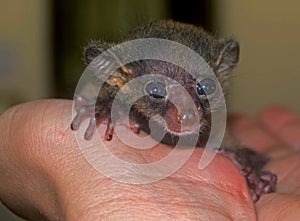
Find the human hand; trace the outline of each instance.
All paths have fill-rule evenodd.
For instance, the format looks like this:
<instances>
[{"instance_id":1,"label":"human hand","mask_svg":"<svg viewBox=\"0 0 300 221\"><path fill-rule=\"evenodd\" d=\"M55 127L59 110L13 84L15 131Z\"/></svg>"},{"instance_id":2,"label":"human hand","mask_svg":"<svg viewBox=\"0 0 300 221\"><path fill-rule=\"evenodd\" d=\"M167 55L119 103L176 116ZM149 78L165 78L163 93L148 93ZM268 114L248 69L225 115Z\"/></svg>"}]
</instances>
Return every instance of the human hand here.
<instances>
[{"instance_id":1,"label":"human hand","mask_svg":"<svg viewBox=\"0 0 300 221\"><path fill-rule=\"evenodd\" d=\"M237 116L231 117L229 121L232 134L245 146L249 146L258 151L268 155L272 158L265 169L275 172L278 177L278 182L276 192L271 194L265 194L255 205L258 216L258 220L300 220L300 214L299 206L300 198L300 173L299 169L300 159L300 117L286 109L278 107L272 107L264 110L255 121L254 120L244 116Z\"/></svg>"},{"instance_id":2,"label":"human hand","mask_svg":"<svg viewBox=\"0 0 300 221\"><path fill-rule=\"evenodd\" d=\"M176 219L185 220L255 220L255 210L244 179L234 165L228 160L218 155L205 170L199 170L197 166L203 150L199 149L195 150L191 158L181 169L171 176L155 183L144 185L134 185L118 183L101 175L88 164L78 148L73 132L69 128L71 120L71 102L62 100L48 100L24 104L14 107L0 116L0 175L1 179L0 192L1 201L17 213L31 220L99 220L103 219L110 220L120 219L135 220L139 219L148 220L158 219L165 220L172 220ZM278 139L268 134L269 128L276 129L270 122L268 111L260 117L267 126L263 128L249 119L242 117L232 118L232 128L236 135L246 144L250 143L254 147L260 150L269 152L275 158L268 164L268 168L279 175L278 193L264 195L256 205L259 220L269 220L269 214L276 215L273 211L281 211L280 215L286 211L286 217L291 215L297 204L295 192L297 181L297 174L293 174L286 184L287 178L283 178L289 169L281 169L283 152L290 163L290 156L297 162L295 151L287 144L276 147ZM112 141L106 143L117 156L143 163L151 162L161 158L170 152L171 148L163 145L141 152L136 152L127 147L114 137ZM278 205L282 209L281 201L282 197L286 198L285 205L291 205L285 211L279 210ZM100 132L103 136L104 127L100 127ZM246 139L244 133L249 129ZM281 215L277 220L283 220ZM287 193L283 196L280 191ZM261 131L256 138L257 131ZM283 112L282 116L289 115Z\"/></svg>"}]
</instances>

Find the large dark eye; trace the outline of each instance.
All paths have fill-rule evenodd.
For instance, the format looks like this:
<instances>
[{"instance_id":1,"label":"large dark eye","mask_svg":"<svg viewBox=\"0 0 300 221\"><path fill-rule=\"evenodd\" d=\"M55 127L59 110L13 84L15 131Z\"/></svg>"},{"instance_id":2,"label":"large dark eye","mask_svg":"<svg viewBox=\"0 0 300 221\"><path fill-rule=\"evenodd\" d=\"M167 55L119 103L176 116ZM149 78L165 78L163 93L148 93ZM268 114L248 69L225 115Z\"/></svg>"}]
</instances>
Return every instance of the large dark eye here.
<instances>
[{"instance_id":1,"label":"large dark eye","mask_svg":"<svg viewBox=\"0 0 300 221\"><path fill-rule=\"evenodd\" d=\"M156 99L158 99L165 98L167 93L166 90L166 89L165 85L159 82L157 82L153 81L155 82L151 82L146 85L145 90L150 96Z\"/></svg>"},{"instance_id":2,"label":"large dark eye","mask_svg":"<svg viewBox=\"0 0 300 221\"><path fill-rule=\"evenodd\" d=\"M199 83L197 85L197 92L199 96L206 96L210 95L214 93L216 89L216 82L214 80L207 78L208 79L204 79Z\"/></svg>"}]
</instances>

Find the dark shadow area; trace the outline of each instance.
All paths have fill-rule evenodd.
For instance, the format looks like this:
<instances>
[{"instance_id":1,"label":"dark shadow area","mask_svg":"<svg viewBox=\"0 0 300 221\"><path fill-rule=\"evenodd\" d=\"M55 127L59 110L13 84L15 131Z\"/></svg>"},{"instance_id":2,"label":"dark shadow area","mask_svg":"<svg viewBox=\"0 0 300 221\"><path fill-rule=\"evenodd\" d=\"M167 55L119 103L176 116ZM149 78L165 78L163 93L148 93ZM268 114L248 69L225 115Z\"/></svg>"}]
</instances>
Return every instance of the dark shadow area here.
<instances>
[{"instance_id":1,"label":"dark shadow area","mask_svg":"<svg viewBox=\"0 0 300 221\"><path fill-rule=\"evenodd\" d=\"M124 1L116 0L106 1L88 0L84 1L56 0L53 3L53 10L52 14L53 20L53 50L55 97L68 98L72 98L77 82L85 67L82 57L83 46L86 46L90 39L99 39L109 41L114 41L120 38L122 34L139 24L152 20L166 18L170 18L175 20L203 26L206 30L212 30L212 1L208 0L201 1L195 0L189 0L184 2L167 0L150 0L140 1L136 0Z\"/></svg>"},{"instance_id":2,"label":"dark shadow area","mask_svg":"<svg viewBox=\"0 0 300 221\"><path fill-rule=\"evenodd\" d=\"M213 26L213 20L212 16L213 8L213 1L207 0L202 1L192 0L187 0L183 2L181 1L172 1L170 0L169 4L170 6L170 17L175 20L187 23L189 23L202 26L205 29L209 31L214 31L212 30Z\"/></svg>"}]
</instances>

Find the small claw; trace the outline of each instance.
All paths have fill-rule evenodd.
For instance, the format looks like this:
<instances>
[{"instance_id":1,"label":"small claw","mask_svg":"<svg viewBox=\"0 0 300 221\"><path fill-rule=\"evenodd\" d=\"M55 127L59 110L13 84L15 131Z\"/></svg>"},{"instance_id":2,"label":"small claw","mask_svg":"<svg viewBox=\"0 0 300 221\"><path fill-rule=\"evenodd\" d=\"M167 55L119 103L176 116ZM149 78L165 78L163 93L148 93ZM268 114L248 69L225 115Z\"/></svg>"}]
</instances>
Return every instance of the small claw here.
<instances>
[{"instance_id":1,"label":"small claw","mask_svg":"<svg viewBox=\"0 0 300 221\"><path fill-rule=\"evenodd\" d=\"M96 119L95 117L91 117L90 120L89 124L85 132L84 137L86 140L90 140L92 137L94 133L96 126Z\"/></svg>"},{"instance_id":2,"label":"small claw","mask_svg":"<svg viewBox=\"0 0 300 221\"><path fill-rule=\"evenodd\" d=\"M266 171L265 170L261 176L262 181L264 181L265 185L264 184L263 192L266 193L274 192L275 190L276 185L277 181L277 176L274 174L270 172Z\"/></svg>"},{"instance_id":3,"label":"small claw","mask_svg":"<svg viewBox=\"0 0 300 221\"><path fill-rule=\"evenodd\" d=\"M113 123L110 121L108 121L107 128L105 134L105 138L108 142L109 141L111 140L113 136L114 128Z\"/></svg>"},{"instance_id":4,"label":"small claw","mask_svg":"<svg viewBox=\"0 0 300 221\"><path fill-rule=\"evenodd\" d=\"M73 120L70 126L71 130L75 131L78 130L78 126L74 124L74 120ZM74 119L75 119L75 118L74 117Z\"/></svg>"},{"instance_id":5,"label":"small claw","mask_svg":"<svg viewBox=\"0 0 300 221\"><path fill-rule=\"evenodd\" d=\"M74 131L78 130L81 123L84 119L83 118L78 112L77 114L73 120L71 124L71 129Z\"/></svg>"},{"instance_id":6,"label":"small claw","mask_svg":"<svg viewBox=\"0 0 300 221\"><path fill-rule=\"evenodd\" d=\"M260 198L260 194L257 194L251 193L253 202L256 203Z\"/></svg>"},{"instance_id":7,"label":"small claw","mask_svg":"<svg viewBox=\"0 0 300 221\"><path fill-rule=\"evenodd\" d=\"M249 185L250 191L252 195L253 201L256 202L260 197L263 193L270 193L275 191L275 189L277 181L277 176L274 174L268 171L256 171L254 170L246 176L247 181Z\"/></svg>"},{"instance_id":8,"label":"small claw","mask_svg":"<svg viewBox=\"0 0 300 221\"><path fill-rule=\"evenodd\" d=\"M140 132L140 124L136 123L130 123L130 128L134 133L139 134Z\"/></svg>"},{"instance_id":9,"label":"small claw","mask_svg":"<svg viewBox=\"0 0 300 221\"><path fill-rule=\"evenodd\" d=\"M74 130L78 130L82 122L87 118L92 116L93 112L93 106L82 106L77 112L77 114L73 120L71 124L71 129Z\"/></svg>"},{"instance_id":10,"label":"small claw","mask_svg":"<svg viewBox=\"0 0 300 221\"><path fill-rule=\"evenodd\" d=\"M74 107L76 111L79 111L80 108L84 106L87 106L88 104L88 100L84 97L80 96L76 96L74 100L75 104Z\"/></svg>"}]
</instances>

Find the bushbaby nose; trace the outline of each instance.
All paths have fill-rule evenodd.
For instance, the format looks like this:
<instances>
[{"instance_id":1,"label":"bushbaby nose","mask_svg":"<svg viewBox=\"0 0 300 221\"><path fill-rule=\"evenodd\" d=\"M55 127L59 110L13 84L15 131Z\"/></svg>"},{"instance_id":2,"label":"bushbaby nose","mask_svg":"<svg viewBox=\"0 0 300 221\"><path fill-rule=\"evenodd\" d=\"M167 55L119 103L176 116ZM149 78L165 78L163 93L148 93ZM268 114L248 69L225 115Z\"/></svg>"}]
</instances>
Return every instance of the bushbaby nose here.
<instances>
[{"instance_id":1,"label":"bushbaby nose","mask_svg":"<svg viewBox=\"0 0 300 221\"><path fill-rule=\"evenodd\" d=\"M180 115L180 117L182 125L191 125L195 123L196 119L196 118L195 114L193 110L185 110L187 111L183 111Z\"/></svg>"}]
</instances>

